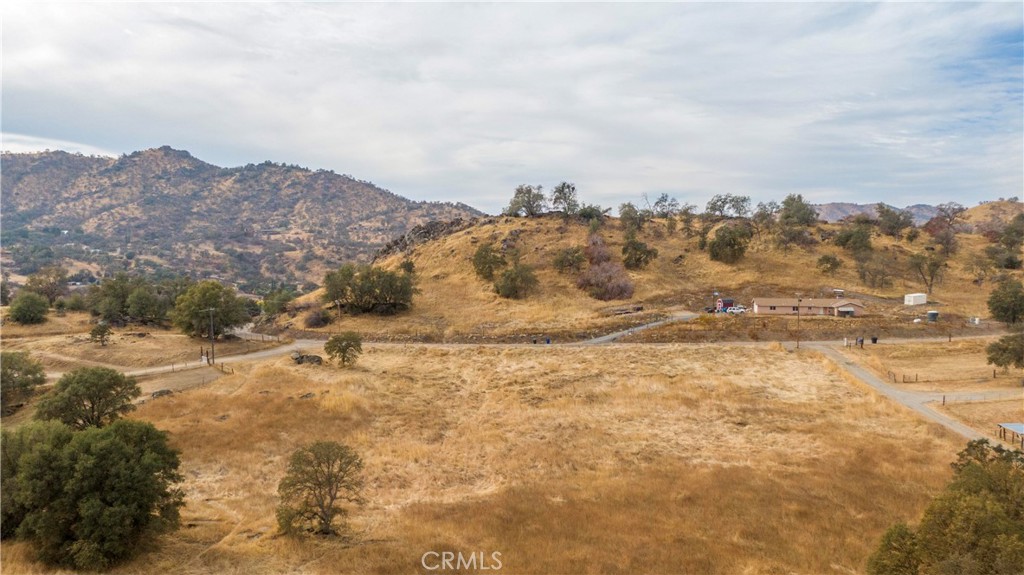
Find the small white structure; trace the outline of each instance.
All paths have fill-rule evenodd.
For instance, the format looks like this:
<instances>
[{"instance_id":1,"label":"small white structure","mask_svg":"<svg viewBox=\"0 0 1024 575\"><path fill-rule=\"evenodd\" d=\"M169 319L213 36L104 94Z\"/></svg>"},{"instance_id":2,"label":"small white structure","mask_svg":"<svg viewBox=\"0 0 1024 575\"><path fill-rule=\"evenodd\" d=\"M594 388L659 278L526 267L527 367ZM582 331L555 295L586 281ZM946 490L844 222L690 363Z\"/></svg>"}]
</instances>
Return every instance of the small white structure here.
<instances>
[{"instance_id":1,"label":"small white structure","mask_svg":"<svg viewBox=\"0 0 1024 575\"><path fill-rule=\"evenodd\" d=\"M923 305L927 303L927 294L923 293L916 293L912 294L905 294L904 299L904 305Z\"/></svg>"}]
</instances>

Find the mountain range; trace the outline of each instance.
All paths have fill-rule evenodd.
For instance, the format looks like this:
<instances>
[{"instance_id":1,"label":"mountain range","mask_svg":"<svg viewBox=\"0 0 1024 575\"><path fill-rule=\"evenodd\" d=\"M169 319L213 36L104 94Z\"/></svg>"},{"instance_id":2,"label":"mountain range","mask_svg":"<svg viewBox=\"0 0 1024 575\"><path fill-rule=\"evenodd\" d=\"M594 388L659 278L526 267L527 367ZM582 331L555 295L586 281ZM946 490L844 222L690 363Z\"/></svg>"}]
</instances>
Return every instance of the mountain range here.
<instances>
[{"instance_id":1,"label":"mountain range","mask_svg":"<svg viewBox=\"0 0 1024 575\"><path fill-rule=\"evenodd\" d=\"M817 210L819 219L832 223L837 222L845 218L859 214L865 214L873 217L877 215L876 204L862 204L839 202L819 204L812 206ZM916 226L923 224L939 214L936 206L925 204L916 204L902 208L889 205L890 208L899 209L910 213Z\"/></svg>"},{"instance_id":2,"label":"mountain range","mask_svg":"<svg viewBox=\"0 0 1024 575\"><path fill-rule=\"evenodd\" d=\"M127 269L154 273L187 271L195 277L212 277L236 283L245 290L264 291L276 285L319 283L326 271L345 261L370 261L374 252L391 239L429 221L477 217L483 213L465 204L412 201L348 175L270 162L233 168L218 167L193 157L190 153L165 146L112 158L51 151L36 153L3 153L0 189L2 241L6 260L13 263L16 273L27 274L54 261L71 260L97 275Z\"/></svg>"}]
</instances>

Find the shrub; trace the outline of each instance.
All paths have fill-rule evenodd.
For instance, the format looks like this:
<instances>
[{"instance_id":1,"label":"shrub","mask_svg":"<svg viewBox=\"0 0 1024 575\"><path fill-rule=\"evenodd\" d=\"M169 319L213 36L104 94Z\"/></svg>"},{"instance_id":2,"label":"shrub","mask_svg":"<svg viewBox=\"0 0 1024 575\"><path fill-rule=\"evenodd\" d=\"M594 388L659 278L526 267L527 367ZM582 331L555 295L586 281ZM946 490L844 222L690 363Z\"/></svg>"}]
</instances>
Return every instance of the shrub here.
<instances>
[{"instance_id":1,"label":"shrub","mask_svg":"<svg viewBox=\"0 0 1024 575\"><path fill-rule=\"evenodd\" d=\"M842 265L842 260L835 256L830 254L824 254L817 261L817 268L823 273L833 276L835 275Z\"/></svg>"},{"instance_id":2,"label":"shrub","mask_svg":"<svg viewBox=\"0 0 1024 575\"><path fill-rule=\"evenodd\" d=\"M35 293L23 290L14 297L10 305L9 316L12 321L23 324L35 324L44 323L49 309L49 302L45 297Z\"/></svg>"},{"instance_id":3,"label":"shrub","mask_svg":"<svg viewBox=\"0 0 1024 575\"><path fill-rule=\"evenodd\" d=\"M362 339L358 333L349 331L331 337L325 344L325 352L334 360L339 360L342 367L349 365L354 364L356 360L362 351L361 345Z\"/></svg>"},{"instance_id":4,"label":"shrub","mask_svg":"<svg viewBox=\"0 0 1024 575\"><path fill-rule=\"evenodd\" d=\"M584 253L591 266L611 261L611 253L608 249L602 237L596 234L590 234L587 245L584 249Z\"/></svg>"},{"instance_id":5,"label":"shrub","mask_svg":"<svg viewBox=\"0 0 1024 575\"><path fill-rule=\"evenodd\" d=\"M580 207L576 213L577 217L592 224L596 222L598 228L599 228L605 214L610 210L604 209L597 205L591 205L585 204Z\"/></svg>"},{"instance_id":6,"label":"shrub","mask_svg":"<svg viewBox=\"0 0 1024 575\"><path fill-rule=\"evenodd\" d=\"M504 257L498 252L494 248L491 244L483 244L475 251L472 261L474 269L478 277L487 281L493 281L495 276L495 272L506 264Z\"/></svg>"},{"instance_id":7,"label":"shrub","mask_svg":"<svg viewBox=\"0 0 1024 575\"><path fill-rule=\"evenodd\" d=\"M312 329L324 327L330 323L330 317L324 310L315 310L304 317L303 324L305 328Z\"/></svg>"},{"instance_id":8,"label":"shrub","mask_svg":"<svg viewBox=\"0 0 1024 575\"><path fill-rule=\"evenodd\" d=\"M586 259L582 248L576 246L559 250L556 254L553 263L555 269L561 273L573 272L577 273L581 271Z\"/></svg>"},{"instance_id":9,"label":"shrub","mask_svg":"<svg viewBox=\"0 0 1024 575\"><path fill-rule=\"evenodd\" d=\"M112 329L105 321L100 321L97 325L92 328L90 332L90 341L97 342L104 346L108 344Z\"/></svg>"},{"instance_id":10,"label":"shrub","mask_svg":"<svg viewBox=\"0 0 1024 575\"><path fill-rule=\"evenodd\" d=\"M577 287L587 292L589 296L602 301L631 298L634 292L634 285L622 265L606 261L589 267L577 280Z\"/></svg>"},{"instance_id":11,"label":"shrub","mask_svg":"<svg viewBox=\"0 0 1024 575\"><path fill-rule=\"evenodd\" d=\"M516 261L510 268L505 270L495 283L495 290L498 295L504 298L516 299L520 299L524 298L536 289L539 283L531 267Z\"/></svg>"},{"instance_id":12,"label":"shrub","mask_svg":"<svg viewBox=\"0 0 1024 575\"><path fill-rule=\"evenodd\" d=\"M845 249L853 253L867 252L872 250L871 235L871 227L866 224L858 224L850 226L844 227L835 237L833 241L836 245Z\"/></svg>"},{"instance_id":13,"label":"shrub","mask_svg":"<svg viewBox=\"0 0 1024 575\"><path fill-rule=\"evenodd\" d=\"M658 249L649 247L644 243L631 236L627 239L622 248L623 260L625 267L629 269L643 269L658 256Z\"/></svg>"}]
</instances>

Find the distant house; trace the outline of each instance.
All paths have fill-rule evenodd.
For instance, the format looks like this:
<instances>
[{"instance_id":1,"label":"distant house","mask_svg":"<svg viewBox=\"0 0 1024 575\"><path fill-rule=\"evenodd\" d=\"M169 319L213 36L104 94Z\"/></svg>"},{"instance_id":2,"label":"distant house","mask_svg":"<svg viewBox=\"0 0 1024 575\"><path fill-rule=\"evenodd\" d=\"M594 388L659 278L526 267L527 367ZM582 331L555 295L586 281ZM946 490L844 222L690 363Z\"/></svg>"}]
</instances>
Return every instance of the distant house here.
<instances>
[{"instance_id":1,"label":"distant house","mask_svg":"<svg viewBox=\"0 0 1024 575\"><path fill-rule=\"evenodd\" d=\"M761 315L798 315L798 308L800 315L812 316L817 315L827 315L839 317L853 317L863 315L865 310L864 304L860 301L855 299L811 298L804 298L800 300L796 298L754 298L753 303L753 313Z\"/></svg>"}]
</instances>

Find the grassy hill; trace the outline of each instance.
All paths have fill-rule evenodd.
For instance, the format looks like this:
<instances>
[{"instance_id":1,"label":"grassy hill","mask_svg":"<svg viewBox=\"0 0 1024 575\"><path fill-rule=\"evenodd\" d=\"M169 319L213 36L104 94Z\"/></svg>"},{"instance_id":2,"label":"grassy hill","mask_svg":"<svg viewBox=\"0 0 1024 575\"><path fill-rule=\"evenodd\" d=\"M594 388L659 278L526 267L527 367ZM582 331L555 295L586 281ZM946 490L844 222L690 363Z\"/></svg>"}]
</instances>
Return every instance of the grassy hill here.
<instances>
[{"instance_id":1,"label":"grassy hill","mask_svg":"<svg viewBox=\"0 0 1024 575\"><path fill-rule=\"evenodd\" d=\"M236 168L221 168L192 157L188 152L161 147L114 158L84 156L60 152L2 155L2 240L16 271L25 274L52 262L71 262L73 267L108 273L125 269L153 272L189 273L201 277L217 277L251 290L275 284L300 284L319 279L327 268L343 261L366 261L389 239L425 222L481 215L467 205L411 201L350 176L268 162Z\"/></svg>"},{"instance_id":2,"label":"grassy hill","mask_svg":"<svg viewBox=\"0 0 1024 575\"><path fill-rule=\"evenodd\" d=\"M559 249L586 245L588 224L554 215L532 218L492 217L379 259L377 265L394 270L407 258L415 264L420 292L410 312L395 317L347 316L322 330L352 329L387 339L524 341L533 338L580 339L687 310L698 311L714 303L714 291L749 306L754 297L793 297L798 291L805 297L831 297L833 288L845 289L848 296L865 299L871 317L847 321L857 326L870 325L884 334L963 327L966 317L987 317L987 298L993 281L976 282L971 267L989 241L977 233L960 233L958 252L949 259L926 307L942 312L940 326L914 325L912 319L924 317L925 309L903 307L903 294L926 291L922 281L905 268L913 253L931 254L926 233L912 243L874 234L874 249L893 269L892 286L882 288L869 286L859 276L853 255L823 238L837 233L839 224L819 224L811 230L818 242L806 248L779 249L768 237L753 240L744 258L734 265L711 261L707 251L699 249L699 237L678 231L669 234L665 220L653 220L642 229L638 239L657 249L660 254L646 269L628 272L637 289L632 299L605 302L590 298L575 286L576 275L559 273L552 262ZM492 283L477 278L471 260L479 246L487 243L517 249L525 263L533 267L541 283L537 292L522 300L503 299L496 294ZM756 337L750 330L792 330L790 317L774 320L746 318L716 318L715 330L731 329L738 338ZM298 300L291 315L281 319L279 325L302 329L305 315L322 306L319 291ZM620 220L608 217L598 232L619 262L625 234ZM819 271L815 264L823 254L836 255L844 264L833 277ZM969 218L988 217L994 209L1013 214L1014 206L989 203L969 210ZM643 311L619 316L620 311L641 306ZM820 326L833 329L838 319ZM815 328L813 320L802 328Z\"/></svg>"}]
</instances>

